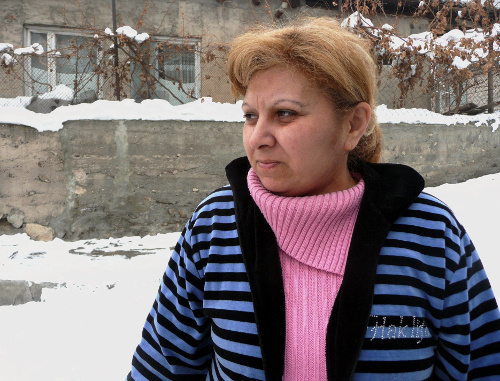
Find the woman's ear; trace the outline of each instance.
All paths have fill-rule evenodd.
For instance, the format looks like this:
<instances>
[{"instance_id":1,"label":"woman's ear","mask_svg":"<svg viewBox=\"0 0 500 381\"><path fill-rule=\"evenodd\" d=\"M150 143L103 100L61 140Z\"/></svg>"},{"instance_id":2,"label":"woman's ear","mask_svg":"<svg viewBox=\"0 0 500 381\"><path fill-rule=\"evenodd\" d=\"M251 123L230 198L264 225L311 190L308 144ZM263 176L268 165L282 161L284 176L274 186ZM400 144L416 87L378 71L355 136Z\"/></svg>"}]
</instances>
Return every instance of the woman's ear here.
<instances>
[{"instance_id":1,"label":"woman's ear","mask_svg":"<svg viewBox=\"0 0 500 381\"><path fill-rule=\"evenodd\" d=\"M345 151L352 151L356 146L366 130L371 117L371 108L368 103L364 102L359 102L349 114L347 120L349 127L346 139L345 146Z\"/></svg>"}]
</instances>

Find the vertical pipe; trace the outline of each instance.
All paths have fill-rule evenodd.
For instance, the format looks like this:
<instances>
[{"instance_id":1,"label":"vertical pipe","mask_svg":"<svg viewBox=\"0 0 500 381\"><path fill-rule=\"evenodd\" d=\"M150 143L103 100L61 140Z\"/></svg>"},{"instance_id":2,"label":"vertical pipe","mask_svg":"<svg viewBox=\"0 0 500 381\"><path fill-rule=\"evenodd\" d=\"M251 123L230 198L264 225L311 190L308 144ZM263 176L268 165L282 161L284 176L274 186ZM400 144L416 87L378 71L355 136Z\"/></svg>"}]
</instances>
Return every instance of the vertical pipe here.
<instances>
[{"instance_id":1,"label":"vertical pipe","mask_svg":"<svg viewBox=\"0 0 500 381\"><path fill-rule=\"evenodd\" d=\"M120 81L118 69L119 64L118 55L118 42L116 34L117 27L116 20L116 11L115 0L112 0L112 10L113 24L114 46L114 55L115 77L115 92L116 98L119 102L121 100L120 95Z\"/></svg>"},{"instance_id":2,"label":"vertical pipe","mask_svg":"<svg viewBox=\"0 0 500 381\"><path fill-rule=\"evenodd\" d=\"M490 68L488 71L488 113L492 113L494 112L493 93L493 68Z\"/></svg>"},{"instance_id":3,"label":"vertical pipe","mask_svg":"<svg viewBox=\"0 0 500 381\"><path fill-rule=\"evenodd\" d=\"M494 82L493 79L493 75L495 66L495 62L493 60L493 64L491 68L489 68L488 73L488 92L487 96L488 98L487 102L488 106L488 113L493 113L494 111L493 89ZM489 51L490 57L491 57L493 50L493 38L490 37L489 47Z\"/></svg>"}]
</instances>

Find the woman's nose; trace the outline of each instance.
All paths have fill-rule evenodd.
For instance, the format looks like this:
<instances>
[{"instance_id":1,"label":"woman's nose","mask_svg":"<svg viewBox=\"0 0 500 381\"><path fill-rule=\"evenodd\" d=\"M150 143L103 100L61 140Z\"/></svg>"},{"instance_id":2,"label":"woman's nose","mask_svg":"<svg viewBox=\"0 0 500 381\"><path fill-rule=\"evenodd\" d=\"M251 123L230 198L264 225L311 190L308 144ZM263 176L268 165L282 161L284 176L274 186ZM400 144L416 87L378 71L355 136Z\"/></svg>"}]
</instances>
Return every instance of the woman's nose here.
<instances>
[{"instance_id":1,"label":"woman's nose","mask_svg":"<svg viewBox=\"0 0 500 381\"><path fill-rule=\"evenodd\" d=\"M266 120L265 118L259 117L259 118L255 125L251 127L249 138L249 143L252 149L256 149L266 147L271 147L275 145L276 141L272 125L272 121Z\"/></svg>"}]
</instances>

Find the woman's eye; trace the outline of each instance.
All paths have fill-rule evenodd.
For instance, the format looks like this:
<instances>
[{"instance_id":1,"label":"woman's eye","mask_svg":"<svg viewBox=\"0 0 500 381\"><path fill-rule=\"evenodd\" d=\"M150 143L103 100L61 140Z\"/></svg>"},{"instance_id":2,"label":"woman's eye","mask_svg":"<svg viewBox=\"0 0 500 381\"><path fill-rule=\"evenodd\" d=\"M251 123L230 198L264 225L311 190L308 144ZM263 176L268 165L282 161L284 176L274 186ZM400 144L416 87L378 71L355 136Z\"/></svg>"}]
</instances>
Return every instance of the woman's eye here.
<instances>
[{"instance_id":1,"label":"woman's eye","mask_svg":"<svg viewBox=\"0 0 500 381\"><path fill-rule=\"evenodd\" d=\"M284 118L291 117L296 115L298 114L294 111L288 110L279 110L277 113L280 118Z\"/></svg>"},{"instance_id":2,"label":"woman's eye","mask_svg":"<svg viewBox=\"0 0 500 381\"><path fill-rule=\"evenodd\" d=\"M257 119L257 118L256 114L250 113L245 113L244 115L244 119L248 121L251 121Z\"/></svg>"}]
</instances>

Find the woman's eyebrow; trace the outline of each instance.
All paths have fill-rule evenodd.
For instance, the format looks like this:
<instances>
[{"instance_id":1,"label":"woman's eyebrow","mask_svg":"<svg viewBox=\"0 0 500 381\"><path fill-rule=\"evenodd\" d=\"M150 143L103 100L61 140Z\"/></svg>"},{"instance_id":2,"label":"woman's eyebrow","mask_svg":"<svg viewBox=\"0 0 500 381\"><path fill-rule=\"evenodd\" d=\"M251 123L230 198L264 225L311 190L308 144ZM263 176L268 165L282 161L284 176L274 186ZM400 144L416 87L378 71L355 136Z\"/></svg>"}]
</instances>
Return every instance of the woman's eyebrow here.
<instances>
[{"instance_id":1,"label":"woman's eyebrow","mask_svg":"<svg viewBox=\"0 0 500 381\"><path fill-rule=\"evenodd\" d=\"M282 99L278 99L278 100L274 102L272 106L274 107L283 102L289 102L297 105L301 107L305 107L306 105L303 103L292 99L288 99L284 98ZM251 107L247 102L243 102L242 105L242 107L246 106Z\"/></svg>"},{"instance_id":2,"label":"woman's eyebrow","mask_svg":"<svg viewBox=\"0 0 500 381\"><path fill-rule=\"evenodd\" d=\"M285 102L289 102L297 105L301 107L305 107L305 104L301 102L292 99L288 99L284 98L285 99L280 99L275 102L274 102L273 106L275 106L279 104L280 103Z\"/></svg>"}]
</instances>

